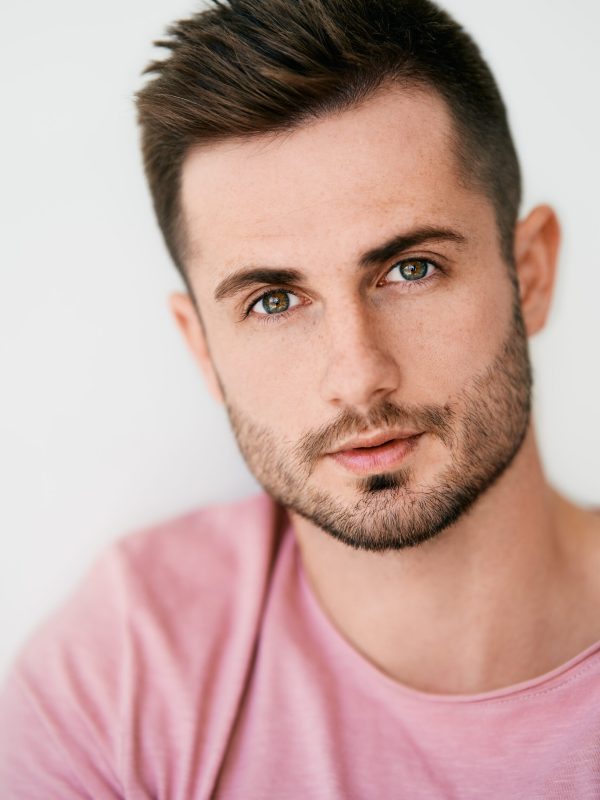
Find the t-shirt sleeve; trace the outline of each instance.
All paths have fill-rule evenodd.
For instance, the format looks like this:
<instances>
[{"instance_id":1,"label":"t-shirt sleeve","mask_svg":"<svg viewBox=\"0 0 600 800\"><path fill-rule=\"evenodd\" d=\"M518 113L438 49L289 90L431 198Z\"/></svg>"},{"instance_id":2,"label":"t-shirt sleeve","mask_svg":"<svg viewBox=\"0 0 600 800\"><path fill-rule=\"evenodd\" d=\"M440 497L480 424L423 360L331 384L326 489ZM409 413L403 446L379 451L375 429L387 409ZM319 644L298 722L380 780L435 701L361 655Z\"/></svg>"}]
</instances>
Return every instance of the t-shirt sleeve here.
<instances>
[{"instance_id":1,"label":"t-shirt sleeve","mask_svg":"<svg viewBox=\"0 0 600 800\"><path fill-rule=\"evenodd\" d=\"M268 497L260 496L237 504L198 510L121 538L105 552L64 605L36 631L19 655L0 694L0 800L72 800L79 797L100 800L137 797L211 796L246 688L255 653L276 545L277 508Z\"/></svg>"},{"instance_id":2,"label":"t-shirt sleeve","mask_svg":"<svg viewBox=\"0 0 600 800\"><path fill-rule=\"evenodd\" d=\"M120 595L118 559L110 551L93 567L80 587L62 608L39 628L20 653L0 693L0 796L5 800L70 800L85 798L96 800L114 800L125 796L118 777L119 749L119 687L120 661L123 657L121 616L119 612Z\"/></svg>"}]
</instances>

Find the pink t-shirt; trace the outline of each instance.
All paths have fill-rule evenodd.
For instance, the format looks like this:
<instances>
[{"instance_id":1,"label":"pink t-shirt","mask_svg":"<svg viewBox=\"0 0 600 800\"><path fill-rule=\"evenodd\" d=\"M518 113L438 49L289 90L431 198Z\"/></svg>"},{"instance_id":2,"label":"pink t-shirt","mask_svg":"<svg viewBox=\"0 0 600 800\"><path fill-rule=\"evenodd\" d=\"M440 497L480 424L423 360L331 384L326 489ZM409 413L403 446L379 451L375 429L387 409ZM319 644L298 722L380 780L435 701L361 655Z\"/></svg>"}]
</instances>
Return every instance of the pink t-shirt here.
<instances>
[{"instance_id":1,"label":"pink t-shirt","mask_svg":"<svg viewBox=\"0 0 600 800\"><path fill-rule=\"evenodd\" d=\"M600 642L549 673L511 687L475 695L434 695L413 690L388 678L351 647L322 612L303 575L295 539L284 516L265 495L238 504L201 510L120 541L99 561L70 601L35 634L16 663L0 699L0 797L4 800L132 799L183 800L213 797L240 800L336 800L406 798L589 800L600 798Z\"/></svg>"}]
</instances>

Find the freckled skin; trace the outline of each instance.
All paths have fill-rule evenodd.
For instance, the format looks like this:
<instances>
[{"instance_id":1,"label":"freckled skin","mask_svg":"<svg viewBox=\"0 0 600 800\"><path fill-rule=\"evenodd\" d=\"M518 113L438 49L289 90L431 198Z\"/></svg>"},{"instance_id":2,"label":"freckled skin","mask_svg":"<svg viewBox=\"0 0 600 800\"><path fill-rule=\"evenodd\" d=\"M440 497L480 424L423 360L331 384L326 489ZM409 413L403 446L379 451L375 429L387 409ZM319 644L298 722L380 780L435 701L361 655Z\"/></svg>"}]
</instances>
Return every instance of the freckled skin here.
<instances>
[{"instance_id":1,"label":"freckled skin","mask_svg":"<svg viewBox=\"0 0 600 800\"><path fill-rule=\"evenodd\" d=\"M273 436L271 427L256 425L250 415L242 411L226 397L227 409L240 449L253 473L271 495L283 504L347 545L366 550L402 549L420 544L432 538L458 519L503 472L510 464L523 442L529 421L531 402L531 376L524 329L517 304L513 325L500 351L485 372L474 377L451 406L413 409L390 402L373 408L366 418L344 414L319 436L309 434L318 455L326 453L331 439L330 430L345 436L372 429L408 425L427 432L427 436L439 435L435 427L425 427L424 412L439 414L450 430L446 440L449 457L447 466L428 483L418 482L410 465L392 474L382 474L355 481L356 503L341 503L335 492L322 488L310 468L309 448L302 440L293 448L287 447Z\"/></svg>"},{"instance_id":2,"label":"freckled skin","mask_svg":"<svg viewBox=\"0 0 600 800\"><path fill-rule=\"evenodd\" d=\"M530 415L530 374L525 332L506 264L501 259L494 213L481 193L463 188L455 173L446 108L435 97L398 95L354 112L318 122L283 139L225 144L206 154L191 154L184 168L183 195L190 240L202 255L191 268L216 373L240 448L255 476L274 497L346 543L369 549L402 548L432 537L461 515L510 463L524 437ZM351 434L386 427L414 427L425 433L413 458L393 476L373 476L367 481L342 474L324 459L334 429L338 442ZM307 287L264 287L270 297L255 300L254 312L239 322L240 297L218 305L211 301L211 291L222 276L244 263L290 266L308 274ZM375 272L360 274L355 265L357 252L397 230L417 225L444 226L459 230L468 240L463 252L438 241L407 255L404 265L392 273L393 262ZM451 432L444 440L425 418L428 412L438 413ZM285 309L285 288L302 301L272 325L278 306ZM300 443L317 432L317 458L310 465ZM355 148L357 127L361 132L362 150Z\"/></svg>"}]
</instances>

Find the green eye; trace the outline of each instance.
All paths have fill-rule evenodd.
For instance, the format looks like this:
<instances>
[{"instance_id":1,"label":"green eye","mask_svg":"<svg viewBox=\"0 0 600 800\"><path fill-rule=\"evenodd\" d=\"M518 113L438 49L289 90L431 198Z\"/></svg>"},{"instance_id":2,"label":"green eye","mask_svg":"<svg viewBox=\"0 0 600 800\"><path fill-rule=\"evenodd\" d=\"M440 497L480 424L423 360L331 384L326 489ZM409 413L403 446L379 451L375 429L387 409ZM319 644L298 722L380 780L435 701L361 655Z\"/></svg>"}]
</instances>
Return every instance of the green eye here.
<instances>
[{"instance_id":1,"label":"green eye","mask_svg":"<svg viewBox=\"0 0 600 800\"><path fill-rule=\"evenodd\" d=\"M289 299L286 292L282 291L275 291L277 292L272 292L264 296L261 301L261 305L265 312L270 314L285 311L289 306Z\"/></svg>"},{"instance_id":2,"label":"green eye","mask_svg":"<svg viewBox=\"0 0 600 800\"><path fill-rule=\"evenodd\" d=\"M250 310L259 315L275 315L283 313L292 307L299 304L299 300L292 292L281 289L277 289L268 292L263 295L253 304Z\"/></svg>"},{"instance_id":3,"label":"green eye","mask_svg":"<svg viewBox=\"0 0 600 800\"><path fill-rule=\"evenodd\" d=\"M260 303L265 314L279 314L283 311L287 311L290 306L290 301L287 292L278 291L276 292L270 292L262 297Z\"/></svg>"},{"instance_id":4,"label":"green eye","mask_svg":"<svg viewBox=\"0 0 600 800\"><path fill-rule=\"evenodd\" d=\"M423 259L410 259L398 263L392 268L388 274L388 280L398 282L417 281L422 279L428 277L435 268L431 261Z\"/></svg>"}]
</instances>

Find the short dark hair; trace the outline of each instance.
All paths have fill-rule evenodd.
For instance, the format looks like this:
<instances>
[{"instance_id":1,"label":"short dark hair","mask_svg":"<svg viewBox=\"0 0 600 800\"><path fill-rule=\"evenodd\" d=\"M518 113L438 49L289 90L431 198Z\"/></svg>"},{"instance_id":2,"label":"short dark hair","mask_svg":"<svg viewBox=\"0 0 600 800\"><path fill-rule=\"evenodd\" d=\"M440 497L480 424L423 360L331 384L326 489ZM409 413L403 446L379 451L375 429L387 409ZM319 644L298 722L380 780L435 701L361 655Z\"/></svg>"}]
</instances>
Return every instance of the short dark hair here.
<instances>
[{"instance_id":1,"label":"short dark hair","mask_svg":"<svg viewBox=\"0 0 600 800\"><path fill-rule=\"evenodd\" d=\"M509 264L513 264L513 238L521 197L521 180L518 160L508 124L506 110L494 77L473 40L449 15L429 0L211 0L209 7L167 28L167 38L154 43L171 51L166 59L151 62L143 72L155 75L136 95L144 165L157 217L169 252L189 288L184 265L185 240L180 203L181 168L186 154L195 145L214 143L233 137L247 137L292 129L330 112L350 108L388 84L434 89L446 101L454 123L454 145L462 178L481 189L495 209L502 255Z\"/></svg>"}]
</instances>

